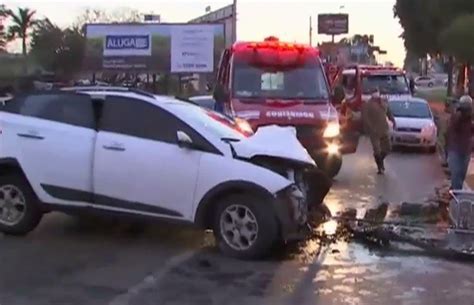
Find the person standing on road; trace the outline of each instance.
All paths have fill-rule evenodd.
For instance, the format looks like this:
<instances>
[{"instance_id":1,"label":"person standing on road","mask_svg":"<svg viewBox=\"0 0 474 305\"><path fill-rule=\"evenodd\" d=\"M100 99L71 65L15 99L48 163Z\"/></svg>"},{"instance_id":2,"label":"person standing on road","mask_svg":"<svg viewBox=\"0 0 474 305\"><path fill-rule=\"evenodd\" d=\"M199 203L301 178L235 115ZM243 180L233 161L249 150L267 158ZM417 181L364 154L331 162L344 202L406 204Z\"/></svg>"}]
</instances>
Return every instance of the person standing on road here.
<instances>
[{"instance_id":1,"label":"person standing on road","mask_svg":"<svg viewBox=\"0 0 474 305\"><path fill-rule=\"evenodd\" d=\"M363 106L362 113L362 117L364 128L370 139L372 145L374 157L378 170L378 174L383 174L385 170L384 161L391 149L390 137L389 133L390 129L387 119L391 121L394 129L396 126L395 120L389 108L386 100L382 98L378 89L375 89L369 101Z\"/></svg>"},{"instance_id":2,"label":"person standing on road","mask_svg":"<svg viewBox=\"0 0 474 305\"><path fill-rule=\"evenodd\" d=\"M469 95L465 95L460 98L458 106L456 110L451 116L450 121L448 126L447 137L448 163L449 169L451 173L451 189L456 190L462 189L469 165L472 148L471 140L472 134L471 126L472 124L472 106L473 100Z\"/></svg>"}]
</instances>

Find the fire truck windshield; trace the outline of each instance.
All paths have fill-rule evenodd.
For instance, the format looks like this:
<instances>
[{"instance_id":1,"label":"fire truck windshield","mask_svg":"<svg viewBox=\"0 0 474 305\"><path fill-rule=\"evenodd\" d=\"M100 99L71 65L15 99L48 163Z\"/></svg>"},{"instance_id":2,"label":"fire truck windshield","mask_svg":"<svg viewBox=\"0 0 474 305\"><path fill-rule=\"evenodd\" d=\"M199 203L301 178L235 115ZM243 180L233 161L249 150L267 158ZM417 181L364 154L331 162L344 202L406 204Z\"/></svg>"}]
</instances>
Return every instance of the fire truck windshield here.
<instances>
[{"instance_id":1,"label":"fire truck windshield","mask_svg":"<svg viewBox=\"0 0 474 305\"><path fill-rule=\"evenodd\" d=\"M310 63L299 66L278 68L274 67L254 66L244 62L234 63L233 86L234 96L237 98L255 98L278 99L297 99L304 100L308 102L326 102L329 98L329 93L326 80L320 63Z\"/></svg>"},{"instance_id":2,"label":"fire truck windshield","mask_svg":"<svg viewBox=\"0 0 474 305\"><path fill-rule=\"evenodd\" d=\"M410 94L409 84L408 84L404 75L400 74L401 75L368 75L363 77L362 86L363 94L370 94L374 89L378 89L381 94L400 95Z\"/></svg>"}]
</instances>

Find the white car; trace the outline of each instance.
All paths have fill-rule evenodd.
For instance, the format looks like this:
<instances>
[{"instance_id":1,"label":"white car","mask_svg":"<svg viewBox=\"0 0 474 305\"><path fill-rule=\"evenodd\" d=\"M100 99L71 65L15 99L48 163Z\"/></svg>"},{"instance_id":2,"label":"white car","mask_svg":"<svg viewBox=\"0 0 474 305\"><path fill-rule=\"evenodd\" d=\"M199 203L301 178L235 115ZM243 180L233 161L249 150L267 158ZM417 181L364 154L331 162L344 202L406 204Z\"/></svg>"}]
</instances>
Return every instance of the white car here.
<instances>
[{"instance_id":1,"label":"white car","mask_svg":"<svg viewBox=\"0 0 474 305\"><path fill-rule=\"evenodd\" d=\"M427 87L431 88L434 87L437 82L435 78L428 76L420 76L415 79L415 85L418 87Z\"/></svg>"},{"instance_id":2,"label":"white car","mask_svg":"<svg viewBox=\"0 0 474 305\"><path fill-rule=\"evenodd\" d=\"M78 212L105 212L115 215L160 218L194 224L204 229L213 229L219 246L223 252L241 258L256 258L266 254L277 241L299 237L306 223L310 206L321 202L330 187L326 187L319 194L309 187L321 181L312 159L298 141L293 129L274 126L263 128L248 138L236 128L235 122L217 113L168 97L160 97L126 88L93 88L71 88L64 91L29 95L13 99L0 109L0 231L9 234L20 235L28 233L38 225L44 212L53 211Z\"/></svg>"},{"instance_id":3,"label":"white car","mask_svg":"<svg viewBox=\"0 0 474 305\"><path fill-rule=\"evenodd\" d=\"M390 100L389 105L390 109L395 118L396 128L391 130L391 138L393 146L401 146L420 147L429 149L433 154L436 150L437 138L437 127L434 120L434 117L427 101L419 98L408 98L410 99Z\"/></svg>"}]
</instances>

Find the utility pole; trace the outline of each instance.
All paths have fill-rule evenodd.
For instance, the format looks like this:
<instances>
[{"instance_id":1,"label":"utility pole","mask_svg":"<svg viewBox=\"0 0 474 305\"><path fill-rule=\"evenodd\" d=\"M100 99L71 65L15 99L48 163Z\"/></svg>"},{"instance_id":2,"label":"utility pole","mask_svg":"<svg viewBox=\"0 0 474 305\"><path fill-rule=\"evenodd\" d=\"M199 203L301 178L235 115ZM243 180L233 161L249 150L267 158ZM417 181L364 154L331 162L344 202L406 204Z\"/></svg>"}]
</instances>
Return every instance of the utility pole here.
<instances>
[{"instance_id":1,"label":"utility pole","mask_svg":"<svg viewBox=\"0 0 474 305\"><path fill-rule=\"evenodd\" d=\"M313 30L312 25L312 16L310 16L309 19L309 45L312 46L312 34Z\"/></svg>"},{"instance_id":2,"label":"utility pole","mask_svg":"<svg viewBox=\"0 0 474 305\"><path fill-rule=\"evenodd\" d=\"M233 43L236 42L237 38L237 0L233 0L233 11L232 18L233 16L232 28L233 26L232 33L232 41Z\"/></svg>"}]
</instances>

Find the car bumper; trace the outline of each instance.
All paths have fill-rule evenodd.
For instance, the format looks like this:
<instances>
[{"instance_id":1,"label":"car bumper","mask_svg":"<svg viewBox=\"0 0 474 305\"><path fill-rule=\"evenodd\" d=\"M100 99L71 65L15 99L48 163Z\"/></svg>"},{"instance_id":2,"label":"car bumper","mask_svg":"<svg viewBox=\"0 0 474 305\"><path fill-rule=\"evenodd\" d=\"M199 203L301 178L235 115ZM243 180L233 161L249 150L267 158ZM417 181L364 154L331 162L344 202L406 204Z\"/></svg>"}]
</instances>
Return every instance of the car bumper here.
<instances>
[{"instance_id":1,"label":"car bumper","mask_svg":"<svg viewBox=\"0 0 474 305\"><path fill-rule=\"evenodd\" d=\"M436 145L436 135L424 135L420 133L411 133L395 132L391 132L391 141L392 145L396 146L415 147L432 147Z\"/></svg>"},{"instance_id":2,"label":"car bumper","mask_svg":"<svg viewBox=\"0 0 474 305\"><path fill-rule=\"evenodd\" d=\"M317 169L305 173L305 179L308 184L308 192L303 196L300 189L295 184L277 193L274 201L276 212L281 228L281 236L283 240L288 241L300 240L306 238L310 232L309 227L310 218L312 214L311 211L315 211L322 203L332 186L332 182L324 173Z\"/></svg>"}]
</instances>

